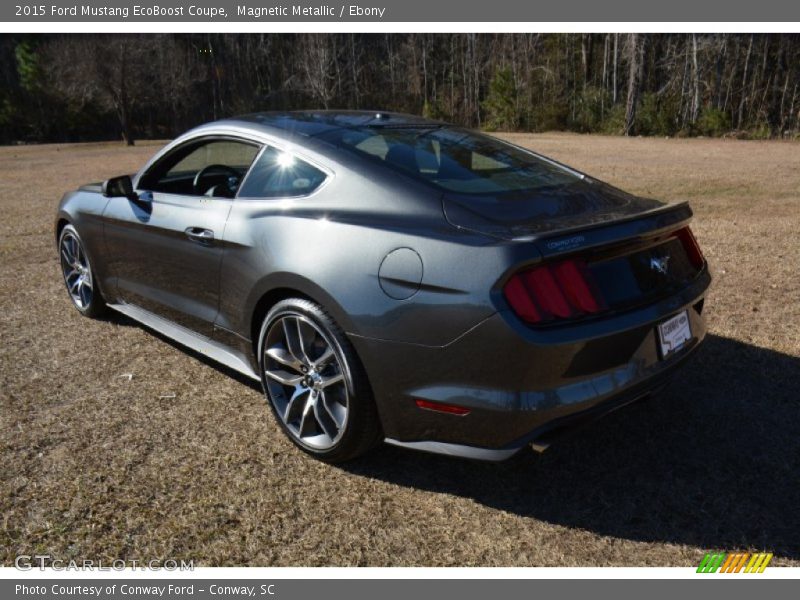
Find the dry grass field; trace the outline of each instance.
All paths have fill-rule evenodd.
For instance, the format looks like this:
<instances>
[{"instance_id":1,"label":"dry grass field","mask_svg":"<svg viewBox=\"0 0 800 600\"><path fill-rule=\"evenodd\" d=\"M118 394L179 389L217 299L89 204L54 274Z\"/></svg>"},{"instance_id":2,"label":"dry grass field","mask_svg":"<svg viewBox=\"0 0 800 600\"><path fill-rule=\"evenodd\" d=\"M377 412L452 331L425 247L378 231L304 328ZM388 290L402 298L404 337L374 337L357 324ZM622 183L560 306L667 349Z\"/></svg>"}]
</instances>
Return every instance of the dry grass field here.
<instances>
[{"instance_id":1,"label":"dry grass field","mask_svg":"<svg viewBox=\"0 0 800 600\"><path fill-rule=\"evenodd\" d=\"M633 192L671 200L690 199L696 212L694 229L716 275L706 307L711 333L705 347L663 396L619 411L539 457L527 452L504 464L481 464L383 448L373 456L346 467L330 467L300 454L278 431L257 388L121 317L96 322L79 317L66 296L57 263L52 230L55 205L62 193L82 183L136 170L158 145L82 144L0 148L0 549L0 564L11 565L17 554L49 553L59 559L193 559L196 565L443 565L516 566L697 565L707 549L774 551L774 566L800 564L800 144L725 140L631 139L561 134L519 135L508 137Z\"/></svg>"}]
</instances>

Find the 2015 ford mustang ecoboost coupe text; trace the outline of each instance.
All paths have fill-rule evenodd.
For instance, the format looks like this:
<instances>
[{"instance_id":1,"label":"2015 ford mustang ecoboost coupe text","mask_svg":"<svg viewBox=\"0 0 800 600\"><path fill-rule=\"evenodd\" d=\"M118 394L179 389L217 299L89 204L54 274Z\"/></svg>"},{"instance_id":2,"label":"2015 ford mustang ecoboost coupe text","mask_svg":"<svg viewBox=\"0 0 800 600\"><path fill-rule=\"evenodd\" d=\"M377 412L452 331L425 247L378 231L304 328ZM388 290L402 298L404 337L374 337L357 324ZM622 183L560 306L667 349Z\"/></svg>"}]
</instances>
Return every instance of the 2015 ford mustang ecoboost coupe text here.
<instances>
[{"instance_id":1,"label":"2015 ford mustang ecoboost coupe text","mask_svg":"<svg viewBox=\"0 0 800 600\"><path fill-rule=\"evenodd\" d=\"M80 312L94 318L109 307L260 382L280 428L302 450L328 462L349 460L364 453L381 441L405 447L478 459L503 460L528 445L543 450L560 431L650 394L696 349L704 336L703 299L711 280L706 262L688 226L692 213L687 203L672 204L636 197L542 156L490 137L443 123L395 113L322 111L255 114L200 126L166 145L135 176L121 176L65 194L57 211L56 232L61 267L70 298Z\"/></svg>"}]
</instances>

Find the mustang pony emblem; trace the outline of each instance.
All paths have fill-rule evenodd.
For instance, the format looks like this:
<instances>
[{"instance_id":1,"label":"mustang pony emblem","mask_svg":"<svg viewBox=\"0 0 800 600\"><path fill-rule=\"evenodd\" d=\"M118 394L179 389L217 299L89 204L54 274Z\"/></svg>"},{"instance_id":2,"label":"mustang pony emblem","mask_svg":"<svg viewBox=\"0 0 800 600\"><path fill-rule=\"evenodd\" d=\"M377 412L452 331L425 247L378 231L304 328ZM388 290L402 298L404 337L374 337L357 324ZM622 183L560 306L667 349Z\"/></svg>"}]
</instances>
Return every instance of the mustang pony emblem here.
<instances>
[{"instance_id":1,"label":"mustang pony emblem","mask_svg":"<svg viewBox=\"0 0 800 600\"><path fill-rule=\"evenodd\" d=\"M650 262L650 268L662 274L666 275L668 268L668 263L670 259L669 255L661 257L651 257Z\"/></svg>"}]
</instances>

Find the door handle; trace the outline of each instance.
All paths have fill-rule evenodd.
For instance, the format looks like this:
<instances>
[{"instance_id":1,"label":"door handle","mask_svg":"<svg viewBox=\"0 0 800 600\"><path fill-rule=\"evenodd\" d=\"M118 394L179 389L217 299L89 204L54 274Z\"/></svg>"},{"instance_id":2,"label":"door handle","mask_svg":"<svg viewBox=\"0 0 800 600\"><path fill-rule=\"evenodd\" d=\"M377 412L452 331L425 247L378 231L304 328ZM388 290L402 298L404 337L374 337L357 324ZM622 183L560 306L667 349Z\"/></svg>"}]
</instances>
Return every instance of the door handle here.
<instances>
[{"instance_id":1,"label":"door handle","mask_svg":"<svg viewBox=\"0 0 800 600\"><path fill-rule=\"evenodd\" d=\"M185 231L185 235L191 240L202 244L209 245L213 243L214 239L214 232L211 230L198 227L188 227Z\"/></svg>"}]
</instances>

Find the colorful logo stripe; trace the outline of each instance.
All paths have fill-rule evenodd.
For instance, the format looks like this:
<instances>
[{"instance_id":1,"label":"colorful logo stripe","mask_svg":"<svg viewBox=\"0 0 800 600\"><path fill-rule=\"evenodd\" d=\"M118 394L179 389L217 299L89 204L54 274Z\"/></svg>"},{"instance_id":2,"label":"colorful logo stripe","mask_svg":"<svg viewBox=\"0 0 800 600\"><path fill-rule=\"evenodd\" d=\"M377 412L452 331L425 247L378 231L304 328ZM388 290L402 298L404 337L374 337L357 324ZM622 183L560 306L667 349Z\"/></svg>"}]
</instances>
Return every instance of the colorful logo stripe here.
<instances>
[{"instance_id":1,"label":"colorful logo stripe","mask_svg":"<svg viewBox=\"0 0 800 600\"><path fill-rule=\"evenodd\" d=\"M773 553L756 553L752 554L748 553L706 553L696 572L701 573L714 573L718 571L721 573L763 573L773 556Z\"/></svg>"}]
</instances>

